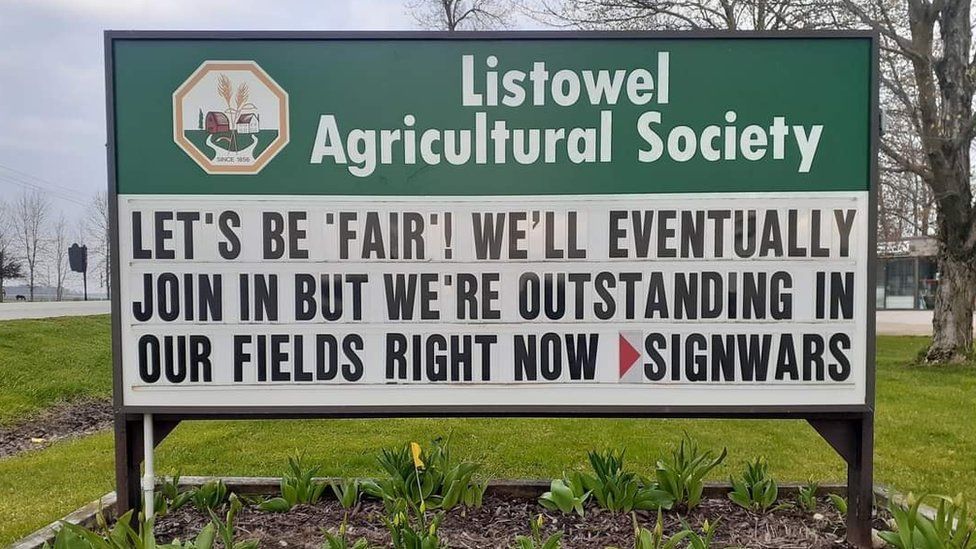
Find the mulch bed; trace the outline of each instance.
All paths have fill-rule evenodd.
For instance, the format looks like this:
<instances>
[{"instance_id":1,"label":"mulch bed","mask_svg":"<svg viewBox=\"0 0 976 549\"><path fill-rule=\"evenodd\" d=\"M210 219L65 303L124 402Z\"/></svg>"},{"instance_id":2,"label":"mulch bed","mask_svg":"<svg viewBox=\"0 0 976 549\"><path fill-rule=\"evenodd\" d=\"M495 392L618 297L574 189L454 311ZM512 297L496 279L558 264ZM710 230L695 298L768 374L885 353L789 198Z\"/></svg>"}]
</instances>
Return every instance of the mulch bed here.
<instances>
[{"instance_id":1,"label":"mulch bed","mask_svg":"<svg viewBox=\"0 0 976 549\"><path fill-rule=\"evenodd\" d=\"M92 399L84 399L56 405L31 417L7 426L0 426L0 458L11 456L29 450L42 448L56 441L95 433L111 428L113 421L111 401Z\"/></svg>"},{"instance_id":2,"label":"mulch bed","mask_svg":"<svg viewBox=\"0 0 976 549\"><path fill-rule=\"evenodd\" d=\"M529 535L529 522L541 512L545 517L544 534L563 531L562 547L566 549L601 549L611 545L625 549L633 547L634 537L631 515L612 514L589 505L585 518L545 511L533 500L515 499L489 495L479 509L458 508L448 511L439 531L441 539L453 548L510 548L516 535ZM743 547L763 549L808 549L849 547L844 541L845 530L843 518L824 501L817 510L823 519L815 521L814 514L794 509L783 509L763 515L746 511L726 500L709 498L683 518L698 531L706 518L711 522L720 519L713 547ZM238 540L252 539L260 541L261 547L283 547L320 548L324 539L322 529L336 532L347 512L335 500L323 500L316 504L296 506L290 512L278 514L262 512L253 507L244 507L236 522ZM390 545L389 536L383 524L383 506L380 502L366 501L348 512L348 538L351 542L363 536L373 545L386 547ZM188 505L157 520L155 531L158 540L168 542L175 538L186 540L193 537L209 521L204 515ZM665 534L670 535L682 529L678 513L669 512L664 515ZM642 526L653 530L657 513L639 512L638 519Z\"/></svg>"}]
</instances>

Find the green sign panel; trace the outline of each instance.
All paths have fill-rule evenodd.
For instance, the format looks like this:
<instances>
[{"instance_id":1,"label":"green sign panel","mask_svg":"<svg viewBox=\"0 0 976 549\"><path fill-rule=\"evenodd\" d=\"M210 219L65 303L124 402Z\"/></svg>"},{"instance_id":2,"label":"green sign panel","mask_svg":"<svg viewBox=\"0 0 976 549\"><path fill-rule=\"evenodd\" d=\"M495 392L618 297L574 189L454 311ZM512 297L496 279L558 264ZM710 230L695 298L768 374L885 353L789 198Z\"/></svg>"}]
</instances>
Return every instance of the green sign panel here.
<instances>
[{"instance_id":1,"label":"green sign panel","mask_svg":"<svg viewBox=\"0 0 976 549\"><path fill-rule=\"evenodd\" d=\"M648 39L615 38L564 38L431 40L293 39L254 40L120 39L113 42L116 182L118 194L351 195L536 195L721 192L864 191L870 187L871 38L867 37Z\"/></svg>"}]
</instances>

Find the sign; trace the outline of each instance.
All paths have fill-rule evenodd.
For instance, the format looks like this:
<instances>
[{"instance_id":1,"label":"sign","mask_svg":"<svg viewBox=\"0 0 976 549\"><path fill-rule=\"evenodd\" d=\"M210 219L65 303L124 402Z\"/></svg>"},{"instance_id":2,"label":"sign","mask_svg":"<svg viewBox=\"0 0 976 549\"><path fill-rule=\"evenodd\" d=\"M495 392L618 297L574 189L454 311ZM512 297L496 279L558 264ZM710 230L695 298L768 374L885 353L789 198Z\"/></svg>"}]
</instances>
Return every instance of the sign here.
<instances>
[{"instance_id":1,"label":"sign","mask_svg":"<svg viewBox=\"0 0 976 549\"><path fill-rule=\"evenodd\" d=\"M87 273L87 246L75 244L70 245L68 252L69 266L72 272Z\"/></svg>"},{"instance_id":2,"label":"sign","mask_svg":"<svg viewBox=\"0 0 976 549\"><path fill-rule=\"evenodd\" d=\"M203 411L213 415L266 411L351 415L460 413L629 414L710 412L867 411L873 404L873 287L876 106L873 35L856 33L789 36L521 35L225 35L116 33L110 46L110 185L116 207L117 400L129 412Z\"/></svg>"}]
</instances>

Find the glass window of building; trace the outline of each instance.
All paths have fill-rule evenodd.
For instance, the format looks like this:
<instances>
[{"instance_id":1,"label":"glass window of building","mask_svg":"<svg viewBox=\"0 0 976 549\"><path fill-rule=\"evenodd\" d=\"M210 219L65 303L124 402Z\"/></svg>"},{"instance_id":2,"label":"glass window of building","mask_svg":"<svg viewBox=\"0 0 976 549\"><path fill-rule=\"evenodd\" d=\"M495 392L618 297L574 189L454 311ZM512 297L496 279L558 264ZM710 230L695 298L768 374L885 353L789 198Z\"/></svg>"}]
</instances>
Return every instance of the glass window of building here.
<instances>
[{"instance_id":1,"label":"glass window of building","mask_svg":"<svg viewBox=\"0 0 976 549\"><path fill-rule=\"evenodd\" d=\"M875 306L879 309L883 309L886 307L885 302L885 292L886 282L885 273L886 271L885 266L888 260L882 259L878 259L876 266L876 276L875 280L876 284L876 298Z\"/></svg>"},{"instance_id":2,"label":"glass window of building","mask_svg":"<svg viewBox=\"0 0 976 549\"><path fill-rule=\"evenodd\" d=\"M897 258L886 261L885 276L885 307L889 309L916 309L916 299L915 258Z\"/></svg>"},{"instance_id":3,"label":"glass window of building","mask_svg":"<svg viewBox=\"0 0 976 549\"><path fill-rule=\"evenodd\" d=\"M927 257L918 258L918 309L934 310L936 292L939 284L938 269L938 265L935 258Z\"/></svg>"}]
</instances>

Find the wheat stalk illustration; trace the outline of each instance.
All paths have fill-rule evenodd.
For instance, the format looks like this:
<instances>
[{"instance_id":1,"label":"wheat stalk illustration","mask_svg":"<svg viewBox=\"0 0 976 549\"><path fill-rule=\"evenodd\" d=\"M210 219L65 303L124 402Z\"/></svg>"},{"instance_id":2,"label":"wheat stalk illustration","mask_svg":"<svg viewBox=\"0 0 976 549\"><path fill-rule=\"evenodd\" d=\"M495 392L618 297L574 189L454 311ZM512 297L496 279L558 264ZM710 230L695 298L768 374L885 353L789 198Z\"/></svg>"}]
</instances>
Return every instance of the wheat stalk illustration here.
<instances>
[{"instance_id":1,"label":"wheat stalk illustration","mask_svg":"<svg viewBox=\"0 0 976 549\"><path fill-rule=\"evenodd\" d=\"M231 104L232 86L231 80L224 74L220 74L218 77L217 86L217 92L220 97L224 99L229 110Z\"/></svg>"},{"instance_id":2,"label":"wheat stalk illustration","mask_svg":"<svg viewBox=\"0 0 976 549\"><path fill-rule=\"evenodd\" d=\"M244 111L256 111L257 107L249 101L250 95L250 90L247 82L241 82L237 87L235 93L233 83L227 75L222 73L217 78L217 94L224 100L226 107L224 113L228 115L230 136L219 137L216 142L225 141L229 143L232 149L237 150L237 121Z\"/></svg>"}]
</instances>

